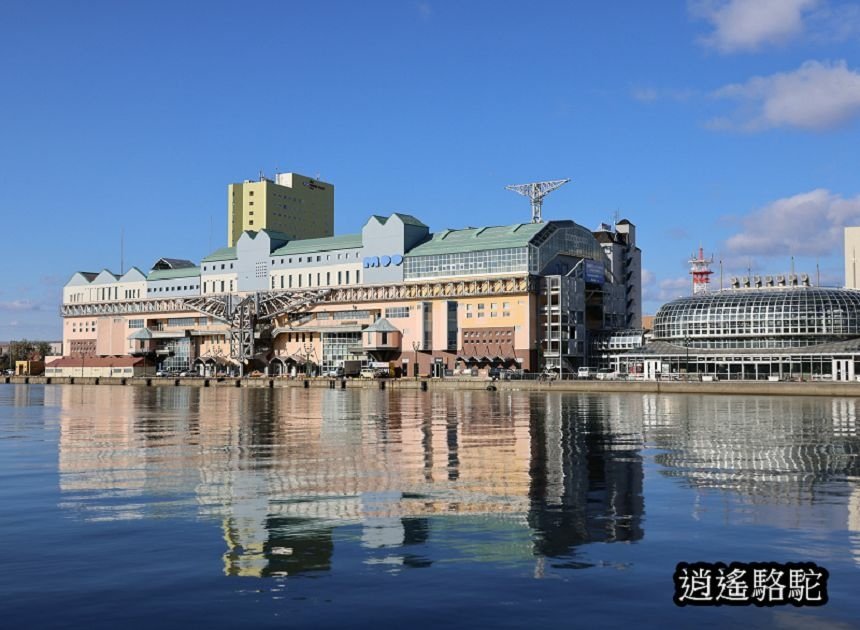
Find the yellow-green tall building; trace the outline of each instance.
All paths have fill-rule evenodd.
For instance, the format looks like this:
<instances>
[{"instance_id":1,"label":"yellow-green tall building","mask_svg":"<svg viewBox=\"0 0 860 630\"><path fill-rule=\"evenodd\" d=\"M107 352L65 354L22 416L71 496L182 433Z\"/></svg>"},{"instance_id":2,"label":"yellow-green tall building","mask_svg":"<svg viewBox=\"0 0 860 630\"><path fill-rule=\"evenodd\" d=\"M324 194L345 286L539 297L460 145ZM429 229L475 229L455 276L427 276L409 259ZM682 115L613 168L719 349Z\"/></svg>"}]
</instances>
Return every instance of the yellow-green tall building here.
<instances>
[{"instance_id":1,"label":"yellow-green tall building","mask_svg":"<svg viewBox=\"0 0 860 630\"><path fill-rule=\"evenodd\" d=\"M276 181L263 177L258 181L249 181L228 185L228 246L234 246L245 230L259 231L264 228L284 233L294 240L334 236L334 185L295 173L276 174Z\"/></svg>"}]
</instances>

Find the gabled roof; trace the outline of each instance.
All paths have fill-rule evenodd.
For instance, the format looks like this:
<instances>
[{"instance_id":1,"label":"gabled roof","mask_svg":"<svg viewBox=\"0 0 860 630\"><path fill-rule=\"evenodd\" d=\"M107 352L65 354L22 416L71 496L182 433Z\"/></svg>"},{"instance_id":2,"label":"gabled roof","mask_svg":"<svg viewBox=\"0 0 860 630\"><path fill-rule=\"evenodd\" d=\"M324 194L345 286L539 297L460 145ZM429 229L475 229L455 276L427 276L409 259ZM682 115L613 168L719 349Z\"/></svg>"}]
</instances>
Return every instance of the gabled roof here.
<instances>
[{"instance_id":1,"label":"gabled roof","mask_svg":"<svg viewBox=\"0 0 860 630\"><path fill-rule=\"evenodd\" d=\"M389 216L375 215L377 214L371 215L370 219L375 219L384 226L389 219L396 216L406 225L411 225L421 227L429 227L413 215L395 212Z\"/></svg>"},{"instance_id":2,"label":"gabled roof","mask_svg":"<svg viewBox=\"0 0 860 630\"><path fill-rule=\"evenodd\" d=\"M414 247L407 253L407 257L469 251L477 251L489 249L524 247L542 230L547 227L549 223L528 223L503 226L496 226L455 230L446 230L432 234L432 239Z\"/></svg>"},{"instance_id":3,"label":"gabled roof","mask_svg":"<svg viewBox=\"0 0 860 630\"><path fill-rule=\"evenodd\" d=\"M149 340L153 339L153 335L151 331L147 328L142 328L127 336L127 339L132 340Z\"/></svg>"},{"instance_id":4,"label":"gabled roof","mask_svg":"<svg viewBox=\"0 0 860 630\"><path fill-rule=\"evenodd\" d=\"M184 259L168 258L161 258L151 267L152 271L157 270L178 269L182 268L195 267L195 265L192 261Z\"/></svg>"},{"instance_id":5,"label":"gabled roof","mask_svg":"<svg viewBox=\"0 0 860 630\"><path fill-rule=\"evenodd\" d=\"M203 258L201 262L211 262L227 260L236 260L236 247L224 247L216 250L207 256Z\"/></svg>"},{"instance_id":6,"label":"gabled roof","mask_svg":"<svg viewBox=\"0 0 860 630\"><path fill-rule=\"evenodd\" d=\"M133 266L124 273L120 278L121 281L142 281L146 279L146 275L138 268Z\"/></svg>"},{"instance_id":7,"label":"gabled roof","mask_svg":"<svg viewBox=\"0 0 860 630\"><path fill-rule=\"evenodd\" d=\"M107 269L103 269L96 277L92 282L92 284L103 284L115 282L119 280L120 276L112 272Z\"/></svg>"},{"instance_id":8,"label":"gabled roof","mask_svg":"<svg viewBox=\"0 0 860 630\"><path fill-rule=\"evenodd\" d=\"M344 234L346 235L309 239L294 240L275 250L270 255L275 256L309 253L315 253L325 251L360 248L362 245L362 234Z\"/></svg>"},{"instance_id":9,"label":"gabled roof","mask_svg":"<svg viewBox=\"0 0 860 630\"><path fill-rule=\"evenodd\" d=\"M380 317L362 332L399 332L399 330L385 318Z\"/></svg>"},{"instance_id":10,"label":"gabled roof","mask_svg":"<svg viewBox=\"0 0 860 630\"><path fill-rule=\"evenodd\" d=\"M266 228L258 230L267 234L271 240L275 241L279 240L285 242L290 240L292 238L287 234L279 231L273 230Z\"/></svg>"},{"instance_id":11,"label":"gabled roof","mask_svg":"<svg viewBox=\"0 0 860 630\"><path fill-rule=\"evenodd\" d=\"M74 273L65 286L77 286L90 284L99 274L95 272L91 272L79 271Z\"/></svg>"},{"instance_id":12,"label":"gabled roof","mask_svg":"<svg viewBox=\"0 0 860 630\"><path fill-rule=\"evenodd\" d=\"M171 269L152 270L146 278L151 281L190 277L200 277L200 267L193 266Z\"/></svg>"},{"instance_id":13,"label":"gabled roof","mask_svg":"<svg viewBox=\"0 0 860 630\"><path fill-rule=\"evenodd\" d=\"M396 216L401 219L402 222L407 225L412 225L420 227L429 227L417 218L412 215L408 214L399 213L395 213L391 216Z\"/></svg>"}]
</instances>

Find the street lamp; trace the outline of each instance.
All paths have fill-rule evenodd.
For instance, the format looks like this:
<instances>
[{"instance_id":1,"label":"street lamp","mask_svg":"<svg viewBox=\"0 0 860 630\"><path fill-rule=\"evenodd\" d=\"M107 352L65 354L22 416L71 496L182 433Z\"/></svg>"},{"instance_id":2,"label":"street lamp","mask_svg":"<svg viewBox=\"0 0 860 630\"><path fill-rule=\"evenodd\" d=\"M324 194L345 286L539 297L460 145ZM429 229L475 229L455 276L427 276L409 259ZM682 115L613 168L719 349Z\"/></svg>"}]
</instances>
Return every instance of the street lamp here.
<instances>
[{"instance_id":1,"label":"street lamp","mask_svg":"<svg viewBox=\"0 0 860 630\"><path fill-rule=\"evenodd\" d=\"M312 342L305 342L303 347L304 347L306 358L306 363L305 368L307 376L310 376L310 359L311 353L313 349L313 345Z\"/></svg>"},{"instance_id":2,"label":"street lamp","mask_svg":"<svg viewBox=\"0 0 860 630\"><path fill-rule=\"evenodd\" d=\"M419 341L412 341L412 346L414 353L414 358L415 364L414 362L413 372L416 379L417 380L419 376L418 359L418 351L421 345Z\"/></svg>"}]
</instances>

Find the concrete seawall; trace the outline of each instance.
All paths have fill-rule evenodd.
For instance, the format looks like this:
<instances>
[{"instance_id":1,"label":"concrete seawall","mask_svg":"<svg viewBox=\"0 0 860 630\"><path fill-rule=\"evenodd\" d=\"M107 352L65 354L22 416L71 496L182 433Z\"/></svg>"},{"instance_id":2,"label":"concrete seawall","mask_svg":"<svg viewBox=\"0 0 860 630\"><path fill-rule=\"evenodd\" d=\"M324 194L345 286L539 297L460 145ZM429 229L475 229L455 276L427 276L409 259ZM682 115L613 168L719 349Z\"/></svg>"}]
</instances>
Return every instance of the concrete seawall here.
<instances>
[{"instance_id":1,"label":"concrete seawall","mask_svg":"<svg viewBox=\"0 0 860 630\"><path fill-rule=\"evenodd\" d=\"M47 384L164 387L186 386L199 387L281 388L287 387L345 389L417 389L427 391L468 389L481 390L492 386L498 390L547 391L597 393L668 393L801 396L860 397L860 383L722 381L718 382L590 381L564 381L556 382L521 380L492 382L488 380L470 379L354 379L339 380L322 378L311 379L259 378L180 378L148 377L122 378L15 376L2 376L0 383L17 384Z\"/></svg>"}]
</instances>

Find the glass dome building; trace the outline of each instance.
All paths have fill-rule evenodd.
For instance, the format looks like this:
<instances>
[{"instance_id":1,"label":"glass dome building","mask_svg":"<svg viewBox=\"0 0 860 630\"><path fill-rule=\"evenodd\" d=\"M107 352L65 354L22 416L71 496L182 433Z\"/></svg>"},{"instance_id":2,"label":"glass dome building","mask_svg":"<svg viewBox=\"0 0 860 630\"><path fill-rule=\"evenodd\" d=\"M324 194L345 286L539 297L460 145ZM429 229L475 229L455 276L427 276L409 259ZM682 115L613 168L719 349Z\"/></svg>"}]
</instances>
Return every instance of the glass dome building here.
<instances>
[{"instance_id":1,"label":"glass dome building","mask_svg":"<svg viewBox=\"0 0 860 630\"><path fill-rule=\"evenodd\" d=\"M814 287L801 285L740 288L679 298L663 305L655 316L651 340L643 346L615 355L614 368L621 372L642 374L647 378L703 378L755 380L816 380L853 381L860 373L860 290Z\"/></svg>"},{"instance_id":2,"label":"glass dome building","mask_svg":"<svg viewBox=\"0 0 860 630\"><path fill-rule=\"evenodd\" d=\"M860 337L860 291L815 287L790 287L733 290L701 294L678 299L663 305L655 316L653 335L655 340L664 341L692 348L796 348Z\"/></svg>"}]
</instances>

